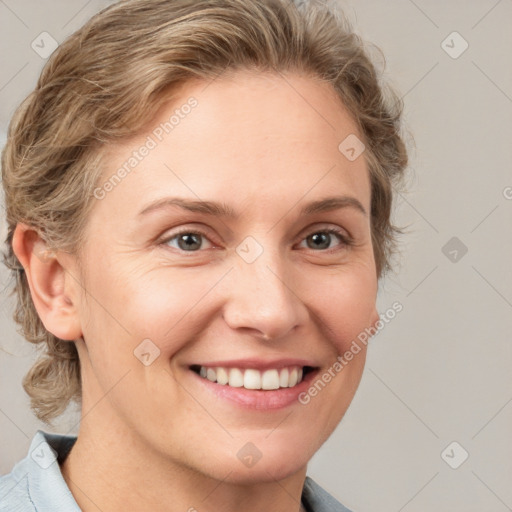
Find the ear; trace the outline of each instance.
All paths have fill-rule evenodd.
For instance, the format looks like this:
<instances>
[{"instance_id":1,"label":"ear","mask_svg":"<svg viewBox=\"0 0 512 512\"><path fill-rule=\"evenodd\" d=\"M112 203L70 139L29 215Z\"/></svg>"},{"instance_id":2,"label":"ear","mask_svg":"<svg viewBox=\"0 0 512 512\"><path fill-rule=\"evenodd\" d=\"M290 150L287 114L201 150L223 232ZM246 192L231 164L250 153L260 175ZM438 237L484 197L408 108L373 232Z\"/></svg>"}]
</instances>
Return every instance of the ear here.
<instances>
[{"instance_id":1,"label":"ear","mask_svg":"<svg viewBox=\"0 0 512 512\"><path fill-rule=\"evenodd\" d=\"M25 224L19 222L14 231L12 244L14 253L24 268L33 301L38 314L45 328L57 337L64 340L74 340L82 335L78 309L79 291L78 276L73 275L63 264L65 260L69 262L63 253L53 253L49 251L46 244L36 230Z\"/></svg>"}]
</instances>

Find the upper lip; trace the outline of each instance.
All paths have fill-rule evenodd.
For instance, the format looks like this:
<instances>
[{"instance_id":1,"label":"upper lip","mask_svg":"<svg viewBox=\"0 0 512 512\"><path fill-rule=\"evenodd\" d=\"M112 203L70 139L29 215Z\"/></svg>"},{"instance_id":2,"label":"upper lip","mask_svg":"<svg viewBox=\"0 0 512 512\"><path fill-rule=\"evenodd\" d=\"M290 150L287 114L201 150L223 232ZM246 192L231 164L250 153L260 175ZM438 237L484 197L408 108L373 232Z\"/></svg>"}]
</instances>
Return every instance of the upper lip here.
<instances>
[{"instance_id":1,"label":"upper lip","mask_svg":"<svg viewBox=\"0 0 512 512\"><path fill-rule=\"evenodd\" d=\"M260 358L247 358L249 359L226 360L211 362L213 361L195 363L188 366L203 366L207 368L221 367L228 368L253 369L259 370L278 369L295 366L302 367L308 366L313 368L318 366L313 361L304 359L292 358L268 360L263 360Z\"/></svg>"}]
</instances>

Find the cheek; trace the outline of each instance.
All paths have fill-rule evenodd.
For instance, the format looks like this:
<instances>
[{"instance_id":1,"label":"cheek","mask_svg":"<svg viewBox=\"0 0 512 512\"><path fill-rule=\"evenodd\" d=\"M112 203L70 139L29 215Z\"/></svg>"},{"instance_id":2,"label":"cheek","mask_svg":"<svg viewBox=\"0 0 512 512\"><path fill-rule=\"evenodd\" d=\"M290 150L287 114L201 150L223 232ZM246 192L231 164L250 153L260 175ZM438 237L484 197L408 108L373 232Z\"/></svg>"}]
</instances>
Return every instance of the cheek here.
<instances>
[{"instance_id":1,"label":"cheek","mask_svg":"<svg viewBox=\"0 0 512 512\"><path fill-rule=\"evenodd\" d=\"M129 369L131 373L131 379L147 378L147 368L137 358L137 354L151 354L151 369L168 370L168 362L179 351L201 337L207 322L218 306L215 296L215 284L219 282L225 272L216 270L207 272L189 268L147 270L139 268L131 268L122 272L118 267L116 272L104 272L95 276L95 281L89 284L96 300L89 299L89 328L83 332L88 342L89 356L97 377L105 387L111 385Z\"/></svg>"},{"instance_id":2,"label":"cheek","mask_svg":"<svg viewBox=\"0 0 512 512\"><path fill-rule=\"evenodd\" d=\"M153 339L167 356L178 350L205 326L201 321L201 316L205 322L209 312L214 309L215 285L221 278L224 272L214 271L207 271L189 268L178 268L152 272L133 280L130 284L130 303L124 313L132 327L132 332Z\"/></svg>"},{"instance_id":3,"label":"cheek","mask_svg":"<svg viewBox=\"0 0 512 512\"><path fill-rule=\"evenodd\" d=\"M305 296L311 297L310 304L310 309L315 311L318 316L319 329L323 330L325 338L329 340L339 354L348 350L352 342L371 325L375 318L376 309L377 280L375 275L364 266L359 266L349 269L348 267L335 274L315 280L315 288L316 292L312 292L313 288L303 292Z\"/></svg>"}]
</instances>

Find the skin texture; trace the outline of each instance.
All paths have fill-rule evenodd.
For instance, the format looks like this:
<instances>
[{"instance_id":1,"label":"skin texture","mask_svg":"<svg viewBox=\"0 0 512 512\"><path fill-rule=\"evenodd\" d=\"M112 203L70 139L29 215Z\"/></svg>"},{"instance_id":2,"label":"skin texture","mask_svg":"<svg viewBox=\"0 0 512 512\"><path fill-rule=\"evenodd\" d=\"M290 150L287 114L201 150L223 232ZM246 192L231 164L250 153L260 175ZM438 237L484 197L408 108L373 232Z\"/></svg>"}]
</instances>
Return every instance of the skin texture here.
<instances>
[{"instance_id":1,"label":"skin texture","mask_svg":"<svg viewBox=\"0 0 512 512\"><path fill-rule=\"evenodd\" d=\"M108 149L103 176L106 181L173 111L193 96L199 104L112 190L96 202L87 226L87 242L81 256L82 274L75 255L60 252L42 259L44 244L29 227L19 223L13 245L27 273L35 305L46 329L63 339L77 340L83 381L82 421L77 443L62 466L63 474L80 507L86 511L107 510L220 511L300 511L300 496L308 461L339 424L360 382L366 355L365 347L307 406L296 402L276 410L246 409L210 393L188 366L201 362L254 358L266 361L282 358L301 358L313 362L321 375L346 351L359 333L379 320L376 309L377 279L370 232L370 182L364 157L349 162L337 147L350 134L359 135L356 125L329 84L295 73L279 74L239 71L211 82L197 81L185 83L142 134ZM153 201L170 196L223 202L240 213L240 218L223 218L170 206L139 217L138 213ZM299 214L301 206L336 194L357 198L367 213L350 206L311 215ZM143 339L151 339L161 354L147 367L133 353ZM264 251L254 262L248 264L235 249L250 235ZM263 454L252 468L242 464L236 454L249 441ZM317 249L310 236L334 227L354 239L347 247L336 235L326 235L326 244ZM180 230L201 232L195 251L185 251L176 234Z\"/></svg>"}]
</instances>

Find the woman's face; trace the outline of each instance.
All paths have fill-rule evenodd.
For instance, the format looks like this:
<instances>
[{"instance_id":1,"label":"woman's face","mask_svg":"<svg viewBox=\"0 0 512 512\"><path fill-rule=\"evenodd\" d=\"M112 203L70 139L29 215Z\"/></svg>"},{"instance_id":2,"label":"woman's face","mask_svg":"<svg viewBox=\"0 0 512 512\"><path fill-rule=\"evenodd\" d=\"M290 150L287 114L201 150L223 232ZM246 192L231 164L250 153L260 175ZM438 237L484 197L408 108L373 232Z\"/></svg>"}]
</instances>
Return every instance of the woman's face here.
<instances>
[{"instance_id":1,"label":"woman's face","mask_svg":"<svg viewBox=\"0 0 512 512\"><path fill-rule=\"evenodd\" d=\"M126 438L129 447L140 447L163 461L171 461L216 478L243 481L286 477L303 468L341 420L359 384L365 360L365 347L305 404L304 393L330 369L362 331L378 319L376 308L377 279L370 232L370 183L364 156L346 149L354 144L357 127L329 85L295 74L280 75L240 72L210 82L190 82L183 87L170 106L163 107L145 133L110 149L86 233L87 241L82 258L85 294L77 305L85 343L80 352L86 405L102 404L88 415L98 428L109 428ZM350 135L344 155L338 147ZM303 381L294 385L302 370Z\"/></svg>"}]
</instances>

